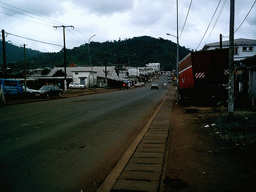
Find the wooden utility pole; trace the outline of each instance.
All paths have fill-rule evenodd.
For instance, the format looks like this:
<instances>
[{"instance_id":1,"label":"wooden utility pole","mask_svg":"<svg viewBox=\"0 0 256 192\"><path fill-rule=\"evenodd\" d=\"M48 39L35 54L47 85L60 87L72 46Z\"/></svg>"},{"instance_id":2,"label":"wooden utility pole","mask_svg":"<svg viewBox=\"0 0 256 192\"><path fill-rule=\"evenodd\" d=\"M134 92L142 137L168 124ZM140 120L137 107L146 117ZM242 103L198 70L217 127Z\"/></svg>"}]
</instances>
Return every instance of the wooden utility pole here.
<instances>
[{"instance_id":1,"label":"wooden utility pole","mask_svg":"<svg viewBox=\"0 0 256 192\"><path fill-rule=\"evenodd\" d=\"M6 55L5 40L5 33L3 28L2 33L2 42L3 56L4 70L4 77L6 80L7 77L7 75L6 64L7 66L6 61Z\"/></svg>"},{"instance_id":2,"label":"wooden utility pole","mask_svg":"<svg viewBox=\"0 0 256 192\"><path fill-rule=\"evenodd\" d=\"M229 118L232 119L233 119L234 115L234 10L235 0L230 0L230 25L229 44L229 70L228 89L228 104Z\"/></svg>"},{"instance_id":3,"label":"wooden utility pole","mask_svg":"<svg viewBox=\"0 0 256 192\"><path fill-rule=\"evenodd\" d=\"M63 35L64 49L64 91L68 90L67 89L67 85L66 74L67 76L66 71L66 51L65 36L65 29L66 27L70 27L74 28L74 26L70 25L72 26L67 26L61 25L63 26L52 26L57 29L57 28L62 27L63 29Z\"/></svg>"},{"instance_id":4,"label":"wooden utility pole","mask_svg":"<svg viewBox=\"0 0 256 192\"><path fill-rule=\"evenodd\" d=\"M177 55L176 66L177 70L176 68L177 76L177 103L179 103L179 35L178 20L178 0L176 2L177 6L176 4L177 8L177 38L176 36L177 40Z\"/></svg>"},{"instance_id":5,"label":"wooden utility pole","mask_svg":"<svg viewBox=\"0 0 256 192\"><path fill-rule=\"evenodd\" d=\"M25 92L26 94L27 80L27 72L26 59L26 44L24 44L24 59L25 73Z\"/></svg>"},{"instance_id":6,"label":"wooden utility pole","mask_svg":"<svg viewBox=\"0 0 256 192\"><path fill-rule=\"evenodd\" d=\"M222 34L220 34L220 49L222 49Z\"/></svg>"}]
</instances>

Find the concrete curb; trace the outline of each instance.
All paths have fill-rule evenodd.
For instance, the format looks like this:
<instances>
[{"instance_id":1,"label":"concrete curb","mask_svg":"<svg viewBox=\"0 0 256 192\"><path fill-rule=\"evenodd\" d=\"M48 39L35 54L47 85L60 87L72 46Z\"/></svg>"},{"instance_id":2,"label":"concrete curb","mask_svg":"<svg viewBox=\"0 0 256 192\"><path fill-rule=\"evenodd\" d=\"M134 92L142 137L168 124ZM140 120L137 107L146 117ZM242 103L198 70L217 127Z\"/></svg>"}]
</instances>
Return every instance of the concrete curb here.
<instances>
[{"instance_id":1,"label":"concrete curb","mask_svg":"<svg viewBox=\"0 0 256 192\"><path fill-rule=\"evenodd\" d=\"M100 187L97 191L98 192L107 192L111 191L112 188L116 182L118 178L124 169L127 164L134 153L137 147L148 130L151 125L151 124L157 115L164 103L167 99L168 96L170 92L170 90L165 97L162 101L162 102L152 116L148 122L137 137L128 149L120 160L111 172L107 177Z\"/></svg>"}]
</instances>

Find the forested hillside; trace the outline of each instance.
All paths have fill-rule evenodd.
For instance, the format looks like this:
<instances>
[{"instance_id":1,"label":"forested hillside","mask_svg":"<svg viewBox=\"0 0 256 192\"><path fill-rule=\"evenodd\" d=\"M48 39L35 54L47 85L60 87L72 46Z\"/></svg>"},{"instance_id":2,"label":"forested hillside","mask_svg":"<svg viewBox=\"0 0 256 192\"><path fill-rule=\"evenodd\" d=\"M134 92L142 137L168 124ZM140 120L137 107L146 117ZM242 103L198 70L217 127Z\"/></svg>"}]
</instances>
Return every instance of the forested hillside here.
<instances>
[{"instance_id":1,"label":"forested hillside","mask_svg":"<svg viewBox=\"0 0 256 192\"><path fill-rule=\"evenodd\" d=\"M75 48L67 50L66 58L67 64L73 63L80 66L90 65L89 49L90 49L91 62L93 66L105 65L105 63L108 65L118 65L140 66L144 66L148 63L161 63L161 67L165 70L170 70L175 68L176 62L176 43L171 41L160 38L157 39L152 37L146 36L136 37L128 39L110 42L90 42L89 47L87 43ZM28 67L33 68L42 67L42 68L46 67L63 66L64 55L63 50L57 53L42 53L32 58L28 59ZM187 55L190 51L184 47L180 47L180 60ZM18 55L21 61L23 58L23 48L16 47L22 52ZM12 54L18 57L14 50L9 56Z\"/></svg>"},{"instance_id":2,"label":"forested hillside","mask_svg":"<svg viewBox=\"0 0 256 192\"><path fill-rule=\"evenodd\" d=\"M23 62L24 58L24 48L22 47L16 46L8 42L5 43L6 51L6 59L7 63L14 63L18 62L22 60ZM29 58L34 57L40 54L41 52L26 48L26 58ZM3 64L3 53L2 42L0 39L0 64Z\"/></svg>"}]
</instances>

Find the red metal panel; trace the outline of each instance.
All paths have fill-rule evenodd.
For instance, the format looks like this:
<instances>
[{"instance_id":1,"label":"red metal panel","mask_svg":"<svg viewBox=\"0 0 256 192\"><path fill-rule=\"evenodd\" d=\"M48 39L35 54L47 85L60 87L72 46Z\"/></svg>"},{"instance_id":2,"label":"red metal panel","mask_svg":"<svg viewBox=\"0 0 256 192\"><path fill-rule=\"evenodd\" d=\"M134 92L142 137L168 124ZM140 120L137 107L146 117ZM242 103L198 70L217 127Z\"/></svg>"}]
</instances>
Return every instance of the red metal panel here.
<instances>
[{"instance_id":1,"label":"red metal panel","mask_svg":"<svg viewBox=\"0 0 256 192\"><path fill-rule=\"evenodd\" d=\"M189 67L183 70L179 73L179 87L180 89L193 88L194 86L194 79L192 66Z\"/></svg>"}]
</instances>

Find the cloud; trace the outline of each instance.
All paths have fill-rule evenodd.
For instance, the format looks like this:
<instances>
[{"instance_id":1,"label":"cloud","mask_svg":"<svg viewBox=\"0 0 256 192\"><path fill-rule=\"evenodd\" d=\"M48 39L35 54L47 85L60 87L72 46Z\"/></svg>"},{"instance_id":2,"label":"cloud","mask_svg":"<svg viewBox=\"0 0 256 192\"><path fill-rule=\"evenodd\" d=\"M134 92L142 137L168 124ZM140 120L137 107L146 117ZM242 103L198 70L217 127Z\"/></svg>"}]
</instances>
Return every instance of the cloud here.
<instances>
[{"instance_id":1,"label":"cloud","mask_svg":"<svg viewBox=\"0 0 256 192\"><path fill-rule=\"evenodd\" d=\"M137 0L134 8L130 13L130 17L128 18L129 20L133 25L145 27L146 26L150 26L155 24L164 18L164 13L167 9L166 8L166 3L165 1L143 0Z\"/></svg>"},{"instance_id":2,"label":"cloud","mask_svg":"<svg viewBox=\"0 0 256 192\"><path fill-rule=\"evenodd\" d=\"M106 0L71 0L72 4L76 6L77 8L81 9L85 9L89 10L90 13L96 14L100 16L107 15L111 15L117 13L122 13L129 10L133 8L134 2L133 0L128 0L124 1L118 0L110 0L112 1Z\"/></svg>"},{"instance_id":3,"label":"cloud","mask_svg":"<svg viewBox=\"0 0 256 192\"><path fill-rule=\"evenodd\" d=\"M86 43L91 35L97 34L92 40L101 42L122 39L131 38L144 35L168 39L176 42L175 37L170 36L166 36L166 32L176 36L177 31L176 24L176 0L83 0L16 0L6 1L0 0L0 7L1 27L7 32L21 36L62 45L63 43L62 31L59 27L55 32L52 26L61 25L73 25L76 29L67 28L66 35L66 44L68 49ZM184 30L180 39L180 45L195 49L201 40L206 30L219 1L215 0L209 0L207 1L193 1L187 21ZM229 36L229 23L230 7L229 0L222 0L216 14L208 31L199 48L200 49L204 44L219 41L219 33L225 36ZM248 17L240 28L235 34L235 38L248 38L255 39L256 23L256 4ZM8 35L6 39L11 41L16 45L27 44L29 48L45 51L57 51L61 48L53 46L31 41ZM235 2L235 29L240 25L254 2L254 0L244 0ZM181 32L187 13L189 5L191 1L187 0L179 0L179 32ZM216 19L223 7L223 10L216 24Z\"/></svg>"},{"instance_id":4,"label":"cloud","mask_svg":"<svg viewBox=\"0 0 256 192\"><path fill-rule=\"evenodd\" d=\"M22 1L18 0L14 0L12 1L8 1L7 3L3 2L0 2L1 7L3 12L9 15L13 15L22 17L25 16L30 15L30 13L41 16L45 16L50 17L58 14L62 14L61 15L65 13L65 10L63 5L63 1L53 0L46 0L42 1L30 0Z\"/></svg>"}]
</instances>

